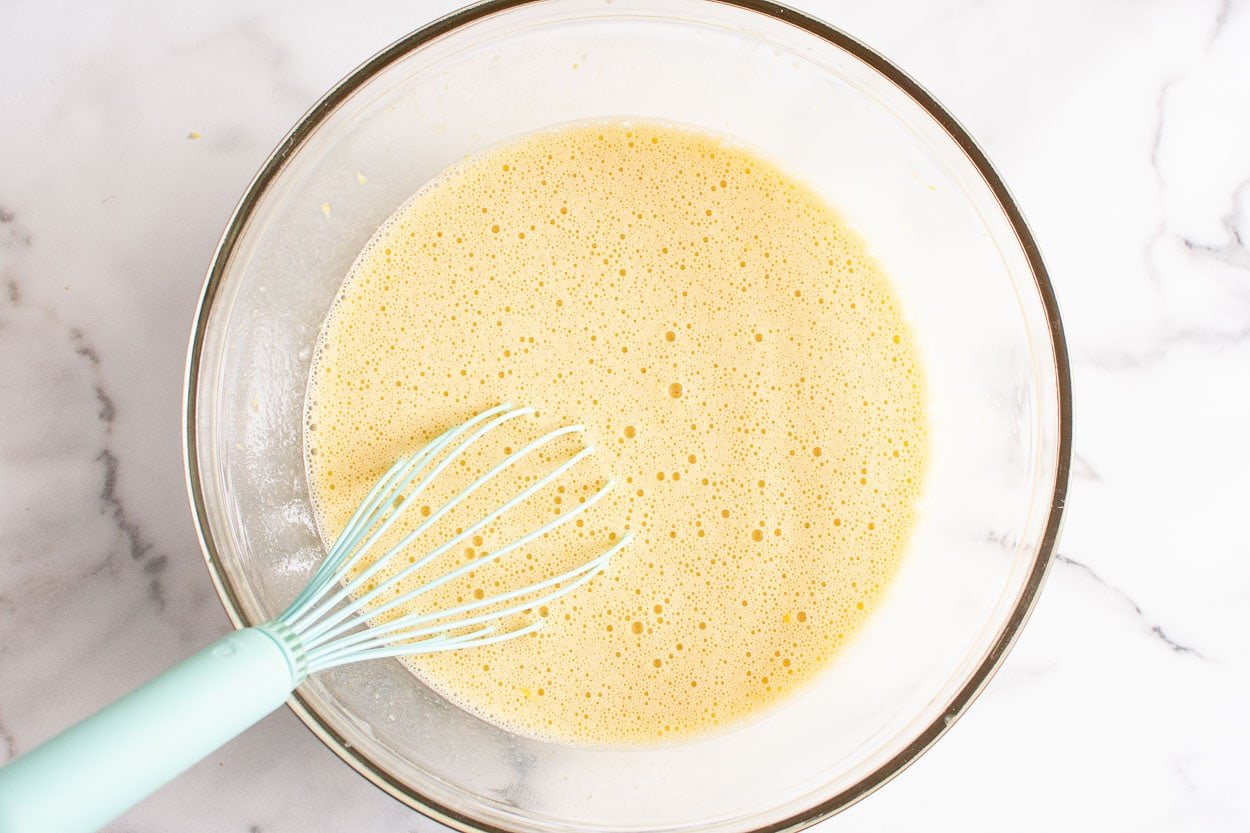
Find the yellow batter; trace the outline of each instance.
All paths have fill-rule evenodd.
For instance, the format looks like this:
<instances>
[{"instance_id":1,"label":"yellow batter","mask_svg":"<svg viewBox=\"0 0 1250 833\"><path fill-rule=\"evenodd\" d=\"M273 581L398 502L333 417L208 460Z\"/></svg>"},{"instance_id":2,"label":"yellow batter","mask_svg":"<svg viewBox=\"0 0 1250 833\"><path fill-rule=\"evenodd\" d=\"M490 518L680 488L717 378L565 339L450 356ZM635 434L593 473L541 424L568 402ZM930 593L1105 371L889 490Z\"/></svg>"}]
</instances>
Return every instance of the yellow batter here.
<instances>
[{"instance_id":1,"label":"yellow batter","mask_svg":"<svg viewBox=\"0 0 1250 833\"><path fill-rule=\"evenodd\" d=\"M591 584L536 613L550 620L542 632L503 644L411 660L412 670L462 706L520 732L568 742L633 745L684 737L733 722L781 699L820 672L869 613L905 551L926 457L924 390L915 346L887 280L853 232L813 192L755 153L710 135L653 123L621 122L565 126L495 147L448 170L413 197L379 230L352 269L322 333L308 394L306 451L321 529L336 533L382 470L444 429L504 400L535 406L539 416L514 424L457 471L466 478L544 429L583 422L600 451L567 478L445 562L443 569L501 544L581 500L610 475L619 483L614 492L559 535L473 575L422 604L446 604L520 586L600 552L627 529L637 536ZM528 474L485 495L479 509L508 498ZM578 445L571 440L533 468L547 471ZM431 534L430 547L472 519L466 515Z\"/></svg>"}]
</instances>

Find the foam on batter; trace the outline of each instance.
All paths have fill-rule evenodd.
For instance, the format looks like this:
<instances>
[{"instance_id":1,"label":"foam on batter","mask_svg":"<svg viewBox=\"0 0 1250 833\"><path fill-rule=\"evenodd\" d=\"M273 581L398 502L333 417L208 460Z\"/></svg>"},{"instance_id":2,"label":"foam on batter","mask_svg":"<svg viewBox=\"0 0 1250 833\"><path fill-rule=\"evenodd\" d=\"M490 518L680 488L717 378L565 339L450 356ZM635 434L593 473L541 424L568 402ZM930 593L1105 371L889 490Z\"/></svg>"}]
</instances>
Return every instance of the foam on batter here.
<instances>
[{"instance_id":1,"label":"foam on batter","mask_svg":"<svg viewBox=\"0 0 1250 833\"><path fill-rule=\"evenodd\" d=\"M685 737L734 722L783 698L821 671L870 612L905 552L926 457L924 390L915 346L887 280L854 233L814 192L754 152L711 135L651 122L563 126L495 147L445 171L406 203L376 234L350 271L321 335L308 393L305 451L321 530L338 531L380 472L445 429L503 400L536 406L538 417L513 423L450 471L463 483L544 429L583 422L599 453L444 561L440 570L489 551L583 500L609 475L619 481L614 493L560 533L432 594L421 605L451 604L528 583L576 564L631 529L637 538L590 585L538 611L550 626L510 643L408 660L414 672L463 707L519 732L567 742L634 745ZM439 524L416 550L433 546L579 446L571 437Z\"/></svg>"}]
</instances>

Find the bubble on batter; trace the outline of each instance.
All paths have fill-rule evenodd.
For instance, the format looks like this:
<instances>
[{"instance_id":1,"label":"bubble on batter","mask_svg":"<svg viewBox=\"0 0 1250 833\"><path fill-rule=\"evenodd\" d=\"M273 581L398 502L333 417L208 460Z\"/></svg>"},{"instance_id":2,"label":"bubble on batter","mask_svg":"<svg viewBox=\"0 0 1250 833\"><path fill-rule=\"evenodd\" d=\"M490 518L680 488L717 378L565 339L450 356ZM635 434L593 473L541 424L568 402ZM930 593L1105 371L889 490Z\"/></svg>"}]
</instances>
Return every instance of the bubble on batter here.
<instances>
[{"instance_id":1,"label":"bubble on batter","mask_svg":"<svg viewBox=\"0 0 1250 833\"><path fill-rule=\"evenodd\" d=\"M604 574L569 596L526 614L549 624L535 635L494 646L409 660L412 671L463 707L518 732L565 742L606 745L664 743L737 722L784 698L822 671L874 608L907 546L927 453L923 380L915 345L888 281L863 244L821 198L751 150L705 133L654 123L602 122L547 130L488 150L447 170L413 197L378 231L352 267L323 328L310 379L305 428L308 473L321 530L339 530L376 477L398 457L482 409L505 401L533 405L539 416L449 469L462 483L548 428L587 424L595 460L443 556L443 569L472 561L585 500L608 474L619 482L613 494L552 537L467 574L419 603L436 607L484 598L558 572L605 548L627 529L636 535ZM576 450L573 443L550 451L428 533L431 545L471 523L471 512L502 504L522 482ZM411 529L440 505L433 494L405 518ZM424 553L417 546L378 582Z\"/></svg>"}]
</instances>

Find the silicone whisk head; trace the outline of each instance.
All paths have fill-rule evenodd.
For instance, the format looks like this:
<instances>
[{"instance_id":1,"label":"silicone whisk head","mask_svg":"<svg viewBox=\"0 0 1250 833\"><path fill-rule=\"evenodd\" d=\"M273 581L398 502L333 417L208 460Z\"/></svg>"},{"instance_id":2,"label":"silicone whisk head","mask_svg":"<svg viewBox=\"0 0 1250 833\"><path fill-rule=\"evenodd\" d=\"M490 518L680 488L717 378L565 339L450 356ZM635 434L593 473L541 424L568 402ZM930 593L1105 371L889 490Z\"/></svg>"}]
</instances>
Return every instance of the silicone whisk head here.
<instances>
[{"instance_id":1,"label":"silicone whisk head","mask_svg":"<svg viewBox=\"0 0 1250 833\"><path fill-rule=\"evenodd\" d=\"M510 421L534 412L506 404L485 411L438 436L414 454L401 458L378 480L338 536L304 590L278 619L301 638L310 673L366 659L422 654L487 645L523 636L544 626L544 619L506 624L569 593L593 579L633 537L628 533L613 542L606 550L568 570L520 587L439 610L421 609L386 618L395 611L413 607L416 598L532 544L590 509L614 487L611 480L579 503L505 545L479 555L396 595L395 587L472 538L510 510L532 498L594 452L594 446L585 446L543 475L527 480L518 493L454 534L376 584L370 584L435 523L516 464L562 437L585 431L579 424L553 430L513 451L436 508L422 508L422 521L379 556L369 560L379 541L449 467L484 436Z\"/></svg>"}]
</instances>

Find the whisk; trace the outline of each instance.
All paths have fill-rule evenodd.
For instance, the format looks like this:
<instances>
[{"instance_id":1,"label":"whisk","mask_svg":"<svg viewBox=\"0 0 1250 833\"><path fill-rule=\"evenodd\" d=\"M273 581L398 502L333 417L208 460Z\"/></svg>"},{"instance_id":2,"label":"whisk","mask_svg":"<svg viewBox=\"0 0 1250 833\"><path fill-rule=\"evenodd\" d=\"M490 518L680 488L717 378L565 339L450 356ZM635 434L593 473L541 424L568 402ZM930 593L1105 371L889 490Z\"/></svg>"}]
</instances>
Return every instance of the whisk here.
<instances>
[{"instance_id":1,"label":"whisk","mask_svg":"<svg viewBox=\"0 0 1250 833\"><path fill-rule=\"evenodd\" d=\"M436 522L506 470L560 438L585 430L577 425L555 429L512 452L421 520L419 524L372 562L365 560L385 534L445 470L488 433L533 411L502 404L442 433L413 455L401 458L378 480L338 536L306 587L277 619L233 633L0 769L0 833L81 833L98 828L281 705L308 675L338 666L373 659L469 649L513 639L538 630L547 620L524 621L526 612L564 596L593 579L632 538L627 533L601 553L570 570L518 588L440 610L402 613L389 620L381 619L427 593L534 542L590 509L614 487L611 481L572 508L505 545L465 562L383 602L397 586L538 493L595 451L589 444L541 477L530 479L519 493L385 579L371 582Z\"/></svg>"}]
</instances>

